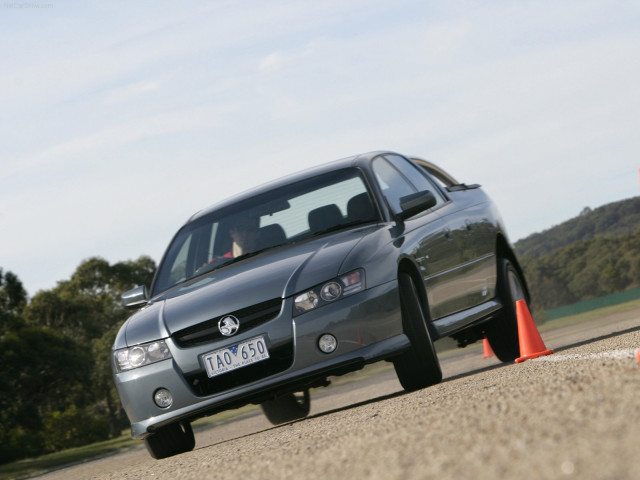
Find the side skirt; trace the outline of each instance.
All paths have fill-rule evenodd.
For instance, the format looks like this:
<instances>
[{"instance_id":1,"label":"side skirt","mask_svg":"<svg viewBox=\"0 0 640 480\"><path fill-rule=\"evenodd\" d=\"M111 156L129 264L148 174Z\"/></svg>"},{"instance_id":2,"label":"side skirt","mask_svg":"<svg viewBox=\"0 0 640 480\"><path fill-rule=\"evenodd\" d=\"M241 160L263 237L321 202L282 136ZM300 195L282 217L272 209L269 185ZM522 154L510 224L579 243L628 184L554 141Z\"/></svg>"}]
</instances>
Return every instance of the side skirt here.
<instances>
[{"instance_id":1,"label":"side skirt","mask_svg":"<svg viewBox=\"0 0 640 480\"><path fill-rule=\"evenodd\" d=\"M438 338L449 336L470 326L481 323L488 319L502 308L502 303L497 299L493 299L484 303L466 310L441 318L432 322Z\"/></svg>"}]
</instances>

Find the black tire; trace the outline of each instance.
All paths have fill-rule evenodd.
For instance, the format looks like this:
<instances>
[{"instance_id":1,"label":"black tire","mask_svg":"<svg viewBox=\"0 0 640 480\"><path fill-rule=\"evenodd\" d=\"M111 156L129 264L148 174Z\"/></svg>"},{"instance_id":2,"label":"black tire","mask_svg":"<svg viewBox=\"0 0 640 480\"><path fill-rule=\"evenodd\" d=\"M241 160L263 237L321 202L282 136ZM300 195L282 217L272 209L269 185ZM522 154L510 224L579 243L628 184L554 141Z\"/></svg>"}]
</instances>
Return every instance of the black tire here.
<instances>
[{"instance_id":1,"label":"black tire","mask_svg":"<svg viewBox=\"0 0 640 480\"><path fill-rule=\"evenodd\" d=\"M411 349L392 360L398 379L405 391L415 391L439 383L442 379L442 374L439 362L427 325L427 316L421 304L416 287L410 275L401 272L398 278L401 304L403 328L411 343Z\"/></svg>"},{"instance_id":2,"label":"black tire","mask_svg":"<svg viewBox=\"0 0 640 480\"><path fill-rule=\"evenodd\" d=\"M195 444L195 440L192 428L189 422L177 422L160 428L159 428L151 435L144 439L145 445L149 453L153 458L158 459L166 458L171 456L193 450Z\"/></svg>"},{"instance_id":3,"label":"black tire","mask_svg":"<svg viewBox=\"0 0 640 480\"><path fill-rule=\"evenodd\" d=\"M516 309L515 304L516 300L526 299L526 295L523 280L514 265L507 258L498 258L498 276L497 293L503 305L500 313L486 324L485 333L493 351L502 362L511 362L520 356Z\"/></svg>"},{"instance_id":4,"label":"black tire","mask_svg":"<svg viewBox=\"0 0 640 480\"><path fill-rule=\"evenodd\" d=\"M309 414L310 408L310 395L308 389L298 395L292 393L288 393L270 400L261 403L261 407L266 417L273 425L277 425L288 422L304 418Z\"/></svg>"}]
</instances>

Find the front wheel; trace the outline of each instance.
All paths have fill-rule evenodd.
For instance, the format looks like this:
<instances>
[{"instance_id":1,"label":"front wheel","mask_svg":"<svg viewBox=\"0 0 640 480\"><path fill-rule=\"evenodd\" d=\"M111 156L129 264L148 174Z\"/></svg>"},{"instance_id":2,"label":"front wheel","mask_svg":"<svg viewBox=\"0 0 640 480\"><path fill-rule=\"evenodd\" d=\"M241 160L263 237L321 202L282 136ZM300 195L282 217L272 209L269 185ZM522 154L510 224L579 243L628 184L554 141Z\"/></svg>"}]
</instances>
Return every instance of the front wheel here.
<instances>
[{"instance_id":1,"label":"front wheel","mask_svg":"<svg viewBox=\"0 0 640 480\"><path fill-rule=\"evenodd\" d=\"M442 373L437 355L427 327L427 319L415 285L409 274L401 273L398 278L400 294L403 328L411 343L411 348L399 356L393 359L394 366L398 379L405 391L413 391L439 383L442 379Z\"/></svg>"},{"instance_id":2,"label":"front wheel","mask_svg":"<svg viewBox=\"0 0 640 480\"><path fill-rule=\"evenodd\" d=\"M268 420L274 425L276 425L304 418L309 414L310 408L310 397L309 390L305 389L301 394L297 395L293 393L289 393L261 403L261 407Z\"/></svg>"},{"instance_id":3,"label":"front wheel","mask_svg":"<svg viewBox=\"0 0 640 480\"><path fill-rule=\"evenodd\" d=\"M523 280L513 264L507 258L498 258L498 282L497 286L498 294L503 306L501 312L486 324L485 332L493 351L502 362L511 362L520 356L519 342L515 302L526 298Z\"/></svg>"},{"instance_id":4,"label":"front wheel","mask_svg":"<svg viewBox=\"0 0 640 480\"><path fill-rule=\"evenodd\" d=\"M151 435L144 439L145 446L152 457L156 459L160 459L193 450L195 444L195 440L192 428L189 422L177 422L172 424L159 428Z\"/></svg>"}]
</instances>

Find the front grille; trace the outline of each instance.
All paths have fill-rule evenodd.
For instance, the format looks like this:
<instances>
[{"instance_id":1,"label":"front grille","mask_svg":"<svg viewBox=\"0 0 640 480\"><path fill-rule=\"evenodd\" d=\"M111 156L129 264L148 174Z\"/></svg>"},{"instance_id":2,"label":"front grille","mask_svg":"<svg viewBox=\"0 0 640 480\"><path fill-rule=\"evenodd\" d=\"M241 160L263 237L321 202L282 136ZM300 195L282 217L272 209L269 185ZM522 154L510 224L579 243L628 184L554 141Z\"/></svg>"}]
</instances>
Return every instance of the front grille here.
<instances>
[{"instance_id":1,"label":"front grille","mask_svg":"<svg viewBox=\"0 0 640 480\"><path fill-rule=\"evenodd\" d=\"M293 342L290 342L285 345L269 350L270 358L260 362L211 378L208 377L205 370L185 377L195 395L202 396L210 395L221 392L259 380L283 371L290 367L293 362Z\"/></svg>"},{"instance_id":2,"label":"front grille","mask_svg":"<svg viewBox=\"0 0 640 480\"><path fill-rule=\"evenodd\" d=\"M189 347L204 343L208 343L225 337L223 337L218 328L218 323L221 318L228 315L233 315L240 321L240 327L239 331L243 332L262 324L274 318L279 314L282 307L282 299L277 298L216 317L174 333L172 337L177 344L181 347Z\"/></svg>"}]
</instances>

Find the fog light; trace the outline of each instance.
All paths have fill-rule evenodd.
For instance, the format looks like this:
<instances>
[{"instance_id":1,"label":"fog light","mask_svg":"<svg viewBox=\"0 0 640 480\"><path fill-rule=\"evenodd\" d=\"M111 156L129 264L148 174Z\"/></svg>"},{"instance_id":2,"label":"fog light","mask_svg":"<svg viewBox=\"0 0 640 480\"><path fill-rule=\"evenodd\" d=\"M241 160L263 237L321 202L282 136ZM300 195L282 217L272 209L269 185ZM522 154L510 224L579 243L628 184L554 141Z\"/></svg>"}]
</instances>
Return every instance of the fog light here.
<instances>
[{"instance_id":1,"label":"fog light","mask_svg":"<svg viewBox=\"0 0 640 480\"><path fill-rule=\"evenodd\" d=\"M164 388L162 388L157 390L154 394L154 401L158 407L163 408L167 408L171 406L173 401L172 395L170 391Z\"/></svg>"},{"instance_id":2,"label":"fog light","mask_svg":"<svg viewBox=\"0 0 640 480\"><path fill-rule=\"evenodd\" d=\"M337 346L337 339L333 335L329 334L323 334L318 341L318 346L322 352L327 353L331 353L336 350Z\"/></svg>"}]
</instances>

